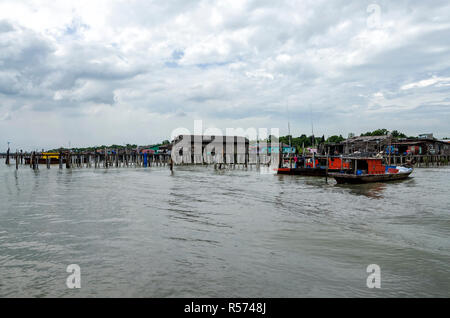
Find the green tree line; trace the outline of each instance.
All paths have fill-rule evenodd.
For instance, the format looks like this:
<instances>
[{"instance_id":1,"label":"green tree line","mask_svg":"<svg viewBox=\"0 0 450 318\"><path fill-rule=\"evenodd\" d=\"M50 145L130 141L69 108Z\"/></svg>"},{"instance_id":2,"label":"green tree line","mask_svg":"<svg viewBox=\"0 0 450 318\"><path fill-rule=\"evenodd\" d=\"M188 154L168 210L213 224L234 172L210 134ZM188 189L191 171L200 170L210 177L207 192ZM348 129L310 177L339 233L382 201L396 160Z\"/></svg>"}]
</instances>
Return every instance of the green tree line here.
<instances>
[{"instance_id":1,"label":"green tree line","mask_svg":"<svg viewBox=\"0 0 450 318\"><path fill-rule=\"evenodd\" d=\"M296 147L299 151L305 148L319 145L323 143L338 143L347 140L341 135L332 135L325 139L325 136L317 137L312 135L308 136L305 133L297 137L294 137L290 135L280 137L279 139L282 143ZM129 150L138 148L138 145L134 144L119 145L115 144L108 146L104 145L81 148L72 148L71 151L80 152L94 151L98 149L115 149L122 150L127 149ZM392 137L397 138L417 138L415 137L408 137L403 133L396 130L390 131L384 128L382 129L378 129L361 134L360 136L383 136L391 133ZM140 146L139 147L141 149L159 146L169 144L169 140L165 140L160 143L152 145ZM67 149L65 148L58 149L48 150L56 152L62 149ZM272 135L266 140L270 143Z\"/></svg>"}]
</instances>

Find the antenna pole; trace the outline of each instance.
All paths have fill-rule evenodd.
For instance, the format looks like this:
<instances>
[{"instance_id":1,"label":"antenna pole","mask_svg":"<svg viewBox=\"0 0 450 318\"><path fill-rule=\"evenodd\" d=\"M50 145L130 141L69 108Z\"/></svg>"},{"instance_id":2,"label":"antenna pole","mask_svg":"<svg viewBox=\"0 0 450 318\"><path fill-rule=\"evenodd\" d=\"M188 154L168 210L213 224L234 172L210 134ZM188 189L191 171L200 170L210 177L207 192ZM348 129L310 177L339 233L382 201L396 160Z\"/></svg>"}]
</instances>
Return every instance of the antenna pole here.
<instances>
[{"instance_id":1,"label":"antenna pole","mask_svg":"<svg viewBox=\"0 0 450 318\"><path fill-rule=\"evenodd\" d=\"M312 143L312 147L315 148L315 143L314 130L313 125L312 112L312 108L310 105L310 118L311 122L312 136L313 139Z\"/></svg>"},{"instance_id":2,"label":"antenna pole","mask_svg":"<svg viewBox=\"0 0 450 318\"><path fill-rule=\"evenodd\" d=\"M286 100L286 105L288 116L288 128L289 146L289 154L288 152L289 159L289 163L291 169L292 167L292 153L291 155L292 149L292 142L291 138L290 123L290 116L288 106L288 100Z\"/></svg>"}]
</instances>

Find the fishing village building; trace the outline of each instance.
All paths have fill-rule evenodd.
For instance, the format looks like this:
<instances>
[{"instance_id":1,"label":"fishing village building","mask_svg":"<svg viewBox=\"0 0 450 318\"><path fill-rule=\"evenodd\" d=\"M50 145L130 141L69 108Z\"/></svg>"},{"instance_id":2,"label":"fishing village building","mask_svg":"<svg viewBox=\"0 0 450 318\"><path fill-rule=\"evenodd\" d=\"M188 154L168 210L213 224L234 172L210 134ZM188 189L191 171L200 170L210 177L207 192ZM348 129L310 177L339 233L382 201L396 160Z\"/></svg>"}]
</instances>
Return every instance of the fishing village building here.
<instances>
[{"instance_id":1,"label":"fishing village building","mask_svg":"<svg viewBox=\"0 0 450 318\"><path fill-rule=\"evenodd\" d=\"M342 155L352 154L357 152L367 154L371 154L378 153L384 150L389 144L389 136L385 135L381 136L358 136L349 138L344 141L337 143L324 143L319 146L319 153L324 154L328 153L331 155Z\"/></svg>"},{"instance_id":2,"label":"fishing village building","mask_svg":"<svg viewBox=\"0 0 450 318\"><path fill-rule=\"evenodd\" d=\"M343 154L344 155L359 153L366 155L373 155L381 152L387 154L407 156L405 155L450 155L450 143L447 141L439 140L433 137L433 134L423 134L415 138L393 138L387 135L379 136L367 136L353 137L339 143L326 143L321 145L320 152L324 154L327 153L337 155Z\"/></svg>"},{"instance_id":3,"label":"fishing village building","mask_svg":"<svg viewBox=\"0 0 450 318\"><path fill-rule=\"evenodd\" d=\"M178 135L172 142L172 157L176 163L198 164L219 162L220 163L244 163L248 162L249 145L249 141L247 138L239 136L189 135Z\"/></svg>"},{"instance_id":4,"label":"fishing village building","mask_svg":"<svg viewBox=\"0 0 450 318\"><path fill-rule=\"evenodd\" d=\"M290 146L284 143L282 143L278 144L279 143L272 144L268 142L264 141L263 141L256 143L252 143L249 148L249 153L252 154L257 154L255 153L264 154L278 154L280 151L280 144L282 149L282 153L287 154L295 154L296 152L296 147Z\"/></svg>"}]
</instances>

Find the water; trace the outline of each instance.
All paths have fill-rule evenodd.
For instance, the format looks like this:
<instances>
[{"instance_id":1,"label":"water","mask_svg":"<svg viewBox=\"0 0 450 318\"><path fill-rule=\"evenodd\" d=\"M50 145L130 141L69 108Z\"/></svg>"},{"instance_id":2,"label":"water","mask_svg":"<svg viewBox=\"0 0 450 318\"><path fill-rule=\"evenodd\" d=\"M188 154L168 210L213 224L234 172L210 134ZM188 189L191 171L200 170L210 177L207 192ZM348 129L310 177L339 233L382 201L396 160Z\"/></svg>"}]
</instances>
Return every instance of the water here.
<instances>
[{"instance_id":1,"label":"water","mask_svg":"<svg viewBox=\"0 0 450 318\"><path fill-rule=\"evenodd\" d=\"M392 183L357 186L341 186L330 180L328 186L323 178L261 174L254 171L232 170L218 171L202 167L177 167L172 177L167 168L76 169L59 171L56 165L49 171L42 165L37 173L23 166L16 173L14 164L7 168L2 160L0 169L0 297L94 297L98 296L149 297L367 297L450 296L450 223L449 168L416 169L410 179ZM81 289L68 289L66 285L68 264L78 264L81 268ZM378 264L381 269L381 289L369 289L366 285L368 264Z\"/></svg>"}]
</instances>

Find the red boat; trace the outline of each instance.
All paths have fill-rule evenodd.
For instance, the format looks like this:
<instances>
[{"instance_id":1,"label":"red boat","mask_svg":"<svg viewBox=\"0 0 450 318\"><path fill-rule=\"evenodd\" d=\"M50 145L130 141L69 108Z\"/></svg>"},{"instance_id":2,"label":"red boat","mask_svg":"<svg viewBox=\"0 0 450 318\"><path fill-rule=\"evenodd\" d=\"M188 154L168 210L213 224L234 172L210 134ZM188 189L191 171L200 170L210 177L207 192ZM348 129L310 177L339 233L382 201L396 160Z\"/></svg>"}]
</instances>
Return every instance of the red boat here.
<instances>
[{"instance_id":1,"label":"red boat","mask_svg":"<svg viewBox=\"0 0 450 318\"><path fill-rule=\"evenodd\" d=\"M383 164L383 159L379 158L347 158L346 160L351 161L351 168L344 172L335 172L329 173L329 176L333 176L338 184L346 183L357 184L376 182L381 182L406 179L413 172L413 168L405 166L387 166Z\"/></svg>"}]
</instances>

